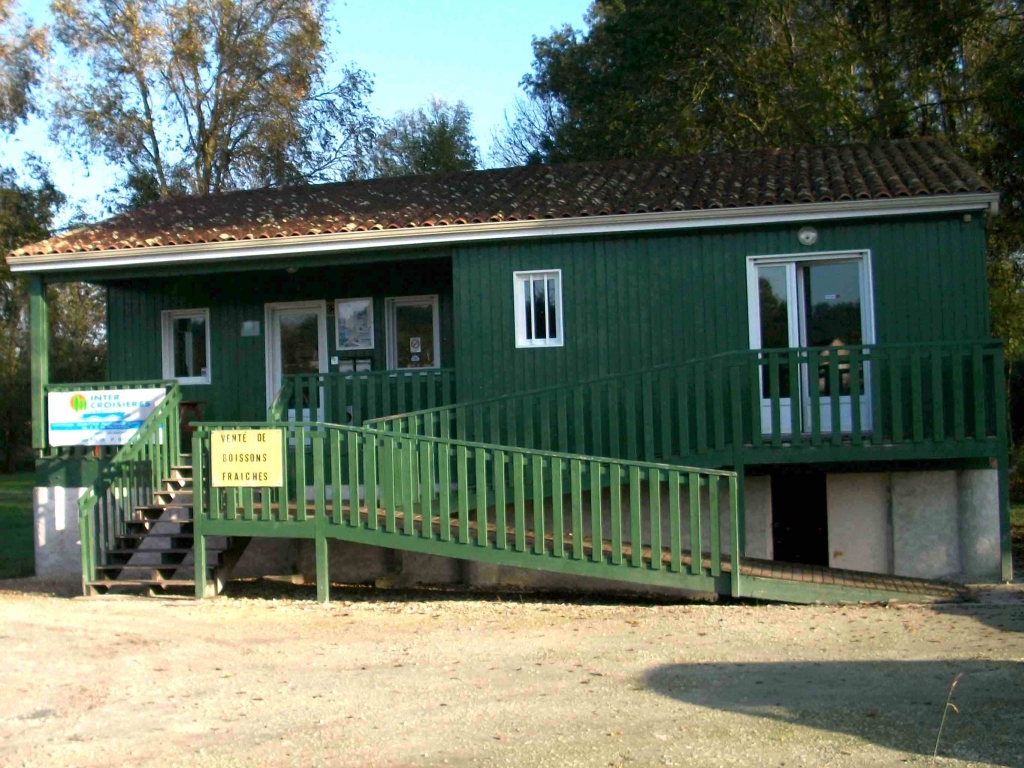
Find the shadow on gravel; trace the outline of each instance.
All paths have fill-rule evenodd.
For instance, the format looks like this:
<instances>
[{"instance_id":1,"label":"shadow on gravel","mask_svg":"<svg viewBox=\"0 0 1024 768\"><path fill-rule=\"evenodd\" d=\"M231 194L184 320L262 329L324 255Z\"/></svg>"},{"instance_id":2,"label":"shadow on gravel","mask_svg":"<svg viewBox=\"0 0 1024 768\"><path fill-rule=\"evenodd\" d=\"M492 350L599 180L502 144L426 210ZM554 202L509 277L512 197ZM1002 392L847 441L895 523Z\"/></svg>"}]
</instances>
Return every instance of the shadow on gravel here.
<instances>
[{"instance_id":1,"label":"shadow on gravel","mask_svg":"<svg viewBox=\"0 0 1024 768\"><path fill-rule=\"evenodd\" d=\"M443 587L424 586L379 588L369 585L331 583L330 602L376 602L399 603L444 602L488 602L590 605L658 606L663 605L707 605L708 601L665 596L637 595L612 591L577 592L564 590L520 590L490 587L477 589L457 586ZM269 578L247 578L229 581L222 595L227 597L261 599L316 600L316 584L297 584L284 580Z\"/></svg>"},{"instance_id":2,"label":"shadow on gravel","mask_svg":"<svg viewBox=\"0 0 1024 768\"><path fill-rule=\"evenodd\" d=\"M993 629L1008 632L1024 632L1024 601L1018 600L1014 602L1009 602L1005 604L935 604L931 610L944 615L971 618Z\"/></svg>"},{"instance_id":3,"label":"shadow on gravel","mask_svg":"<svg viewBox=\"0 0 1024 768\"><path fill-rule=\"evenodd\" d=\"M939 755L1015 767L1024 766L1024 731L1020 715L1024 710L1024 662L951 661L707 664L674 664L655 668L645 674L643 683L656 693L690 704L855 736L886 748L931 756L949 687L957 673L964 673L952 699L960 713L950 711L942 737Z\"/></svg>"}]
</instances>

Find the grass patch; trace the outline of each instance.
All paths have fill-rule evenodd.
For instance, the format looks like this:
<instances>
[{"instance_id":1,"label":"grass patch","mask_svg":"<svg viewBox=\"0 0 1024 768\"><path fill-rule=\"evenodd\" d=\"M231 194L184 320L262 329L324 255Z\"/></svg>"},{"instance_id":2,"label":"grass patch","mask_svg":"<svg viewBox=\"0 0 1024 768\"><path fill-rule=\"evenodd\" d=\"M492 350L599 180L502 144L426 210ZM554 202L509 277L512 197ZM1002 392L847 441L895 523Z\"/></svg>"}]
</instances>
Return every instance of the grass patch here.
<instances>
[{"instance_id":1,"label":"grass patch","mask_svg":"<svg viewBox=\"0 0 1024 768\"><path fill-rule=\"evenodd\" d=\"M30 576L34 574L34 558L32 520L32 491L34 484L34 473L29 472L11 475L0 475L0 579Z\"/></svg>"},{"instance_id":2,"label":"grass patch","mask_svg":"<svg viewBox=\"0 0 1024 768\"><path fill-rule=\"evenodd\" d=\"M1011 524L1011 533L1014 570L1015 574L1024 573L1024 503L1011 504L1010 514Z\"/></svg>"}]
</instances>

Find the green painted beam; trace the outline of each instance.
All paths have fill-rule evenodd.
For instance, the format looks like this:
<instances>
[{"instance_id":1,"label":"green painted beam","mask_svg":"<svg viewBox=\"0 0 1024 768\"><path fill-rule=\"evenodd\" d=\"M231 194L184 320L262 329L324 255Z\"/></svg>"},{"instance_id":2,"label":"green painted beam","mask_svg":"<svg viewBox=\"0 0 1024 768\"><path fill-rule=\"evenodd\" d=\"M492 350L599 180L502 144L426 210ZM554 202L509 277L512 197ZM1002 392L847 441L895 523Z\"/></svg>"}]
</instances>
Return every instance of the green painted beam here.
<instances>
[{"instance_id":1,"label":"green painted beam","mask_svg":"<svg viewBox=\"0 0 1024 768\"><path fill-rule=\"evenodd\" d=\"M206 517L202 523L202 531L204 536L234 536L280 538L295 538L312 539L316 538L315 520L311 518L306 521L269 521L234 519L236 520L212 520Z\"/></svg>"},{"instance_id":2,"label":"green painted beam","mask_svg":"<svg viewBox=\"0 0 1024 768\"><path fill-rule=\"evenodd\" d=\"M44 450L47 444L46 388L49 383L49 327L47 290L41 275L33 274L30 278L30 299L29 303L30 323L30 365L31 387L32 447L36 450Z\"/></svg>"},{"instance_id":3,"label":"green painted beam","mask_svg":"<svg viewBox=\"0 0 1024 768\"><path fill-rule=\"evenodd\" d=\"M810 583L760 577L744 576L742 582L742 597L784 602L807 604L821 603L826 604L841 604L897 600L903 602L930 602L957 601L961 599L952 595L946 597L883 589L872 589L820 583Z\"/></svg>"}]
</instances>

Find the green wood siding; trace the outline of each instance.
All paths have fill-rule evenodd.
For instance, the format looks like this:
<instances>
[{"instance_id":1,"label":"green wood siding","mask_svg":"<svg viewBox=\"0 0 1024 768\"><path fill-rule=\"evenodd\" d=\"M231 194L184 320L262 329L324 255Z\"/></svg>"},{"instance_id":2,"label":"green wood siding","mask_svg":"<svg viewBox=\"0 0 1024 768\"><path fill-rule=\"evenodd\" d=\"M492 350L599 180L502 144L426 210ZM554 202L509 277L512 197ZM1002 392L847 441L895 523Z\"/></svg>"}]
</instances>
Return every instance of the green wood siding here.
<instances>
[{"instance_id":1,"label":"green wood siding","mask_svg":"<svg viewBox=\"0 0 1024 768\"><path fill-rule=\"evenodd\" d=\"M204 418L222 420L263 419L266 415L264 303L324 299L328 304L328 354L334 356L333 299L366 296L374 296L375 350L346 356L373 357L374 370L385 368L384 298L393 296L439 294L442 365L451 366L454 358L451 274L448 258L357 267L335 266L301 269L291 276L283 270L207 275L199 277L157 278L120 281L109 283L109 376L113 381L162 377L161 312L168 309L210 308L212 384L182 387L184 399L205 400ZM242 337L240 333L243 321L260 321L259 337Z\"/></svg>"},{"instance_id":2,"label":"green wood siding","mask_svg":"<svg viewBox=\"0 0 1024 768\"><path fill-rule=\"evenodd\" d=\"M749 347L745 264L748 256L870 249L872 258L876 336L878 343L980 339L989 335L983 216L975 215L970 223L957 216L878 219L871 222L818 222L819 242L806 248L797 243L798 225L720 229L656 235L523 241L513 244L481 244L453 249L457 365L461 400L488 397ZM513 271L562 268L565 347L515 349L512 280Z\"/></svg>"},{"instance_id":3,"label":"green wood siding","mask_svg":"<svg viewBox=\"0 0 1024 768\"><path fill-rule=\"evenodd\" d=\"M406 249L366 264L311 264L289 276L283 269L213 273L186 277L152 277L109 281L110 376L114 379L143 379L161 376L160 311L172 308L211 307L213 384L183 389L186 398L208 401L207 415L219 419L263 418L266 411L264 338L239 336L243 320L264 320L264 302L327 299L330 312L334 298L374 295L377 340L373 368L384 369L384 296L439 293L442 331L442 366L457 368L460 400L488 397L748 347L746 256L870 249L872 256L876 335L878 343L980 339L989 336L983 215L965 223L960 215L904 217L816 223L820 241L810 248L798 245L797 225L721 228L672 233L492 242L414 253ZM512 271L550 268L563 269L565 347L515 349ZM333 329L327 334L333 355Z\"/></svg>"}]
</instances>

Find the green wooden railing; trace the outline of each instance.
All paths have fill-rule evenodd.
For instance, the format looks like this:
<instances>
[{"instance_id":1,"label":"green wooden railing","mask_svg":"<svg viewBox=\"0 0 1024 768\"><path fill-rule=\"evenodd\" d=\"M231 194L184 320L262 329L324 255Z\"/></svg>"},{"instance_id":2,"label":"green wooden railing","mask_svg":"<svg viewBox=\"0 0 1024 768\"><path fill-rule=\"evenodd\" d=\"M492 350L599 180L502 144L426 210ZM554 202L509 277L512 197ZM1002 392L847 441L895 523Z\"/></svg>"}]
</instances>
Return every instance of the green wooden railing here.
<instances>
[{"instance_id":1,"label":"green wooden railing","mask_svg":"<svg viewBox=\"0 0 1024 768\"><path fill-rule=\"evenodd\" d=\"M50 446L45 438L45 432L48 422L47 397L48 393L61 393L90 392L117 389L125 389L170 388L176 383L171 380L154 379L117 382L55 383L45 385L42 409L42 419L45 446L38 451L41 458L62 458L66 459L91 458L110 459L118 453L122 446Z\"/></svg>"},{"instance_id":2,"label":"green wooden railing","mask_svg":"<svg viewBox=\"0 0 1024 768\"><path fill-rule=\"evenodd\" d=\"M83 587L88 594L88 583L96 580L96 565L105 564L108 551L116 546L117 538L125 535L135 507L152 503L154 492L159 490L163 480L171 476L171 468L181 463L180 432L180 413L181 391L178 383L172 382L164 399L126 444L120 447L109 463L102 468L93 486L86 491L79 500L79 514ZM122 388L122 383L112 383L108 388Z\"/></svg>"},{"instance_id":3,"label":"green wooden railing","mask_svg":"<svg viewBox=\"0 0 1024 768\"><path fill-rule=\"evenodd\" d=\"M455 369L425 369L420 370L345 372L293 375L283 377L282 387L269 410L268 419L272 421L315 421L360 426L367 420L409 411L446 405L455 402Z\"/></svg>"},{"instance_id":4,"label":"green wooden railing","mask_svg":"<svg viewBox=\"0 0 1024 768\"><path fill-rule=\"evenodd\" d=\"M750 459L780 460L777 449L821 448L845 451L873 446L902 448L906 458L977 451L988 456L1005 438L1005 383L1001 341L981 341L740 351L581 382L368 420L367 426L385 431L635 460L657 461L707 459L720 465L734 465L738 448Z\"/></svg>"},{"instance_id":5,"label":"green wooden railing","mask_svg":"<svg viewBox=\"0 0 1024 768\"><path fill-rule=\"evenodd\" d=\"M203 536L269 536L316 538L318 595L327 600L326 540L331 538L494 563L704 591L740 594L739 551L739 492L736 473L673 465L605 458L318 423L286 424L199 424L192 443L197 580L205 573ZM211 436L215 430L276 427L283 429L284 484L274 488L215 488L210 478ZM197 596L206 587L197 581Z\"/></svg>"}]
</instances>

